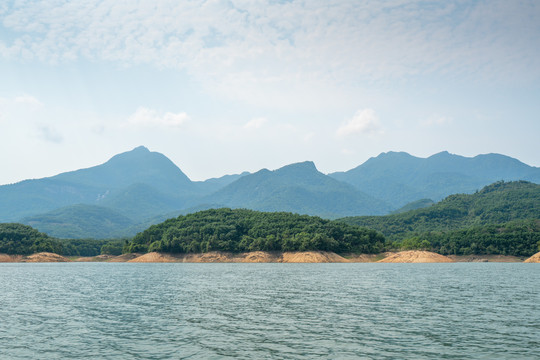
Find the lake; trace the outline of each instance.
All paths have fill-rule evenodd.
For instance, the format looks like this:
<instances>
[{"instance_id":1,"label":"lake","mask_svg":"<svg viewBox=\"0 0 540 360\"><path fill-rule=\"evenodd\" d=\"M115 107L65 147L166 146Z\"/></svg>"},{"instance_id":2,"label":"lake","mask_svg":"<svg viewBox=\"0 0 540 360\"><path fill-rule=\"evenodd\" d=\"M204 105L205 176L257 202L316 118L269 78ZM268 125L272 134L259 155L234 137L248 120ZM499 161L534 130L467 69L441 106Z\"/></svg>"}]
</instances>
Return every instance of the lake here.
<instances>
[{"instance_id":1,"label":"lake","mask_svg":"<svg viewBox=\"0 0 540 360\"><path fill-rule=\"evenodd\" d=\"M48 263L40 264L0 263L0 358L5 359L171 359L269 358L276 359L390 359L403 358L426 359L540 359L540 265L516 263L388 264L205 264L163 263L159 264L103 263Z\"/></svg>"}]
</instances>

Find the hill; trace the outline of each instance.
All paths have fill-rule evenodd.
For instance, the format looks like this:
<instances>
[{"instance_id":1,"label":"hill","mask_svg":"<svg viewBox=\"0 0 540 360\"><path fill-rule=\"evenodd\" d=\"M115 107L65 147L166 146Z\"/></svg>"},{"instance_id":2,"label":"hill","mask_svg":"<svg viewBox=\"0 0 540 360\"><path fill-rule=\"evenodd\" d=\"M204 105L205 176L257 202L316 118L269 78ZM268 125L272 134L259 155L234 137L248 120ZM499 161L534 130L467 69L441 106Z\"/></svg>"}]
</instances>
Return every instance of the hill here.
<instances>
[{"instance_id":1,"label":"hill","mask_svg":"<svg viewBox=\"0 0 540 360\"><path fill-rule=\"evenodd\" d=\"M361 165L348 171L328 174L336 179L349 183L364 192L387 202L395 209L401 207L410 202L425 198L438 201L449 195L459 193L472 193L486 185L499 181L527 180L536 183L540 183L540 168L532 167L510 157L498 154L479 155L472 158L442 152L424 159L412 156L404 152L389 152L370 159Z\"/></svg>"},{"instance_id":2,"label":"hill","mask_svg":"<svg viewBox=\"0 0 540 360\"><path fill-rule=\"evenodd\" d=\"M15 223L0 223L0 253L21 255L25 255L42 252L47 252L62 253L63 249L62 245L57 240L52 238L47 235L36 230L29 226Z\"/></svg>"},{"instance_id":3,"label":"hill","mask_svg":"<svg viewBox=\"0 0 540 360\"><path fill-rule=\"evenodd\" d=\"M286 211L332 218L356 214L385 214L391 209L387 204L364 193L347 184L336 180L318 171L313 162L303 162L289 165L273 171L264 169L252 174L244 176L213 194L203 198L203 201L233 208L245 208L262 211Z\"/></svg>"},{"instance_id":4,"label":"hill","mask_svg":"<svg viewBox=\"0 0 540 360\"><path fill-rule=\"evenodd\" d=\"M123 241L119 240L72 239L68 240L60 240L38 231L30 226L17 223L0 223L0 254L21 255L26 255L45 252L68 256L94 256L102 254L113 254L117 255L121 253Z\"/></svg>"},{"instance_id":5,"label":"hill","mask_svg":"<svg viewBox=\"0 0 540 360\"><path fill-rule=\"evenodd\" d=\"M349 224L364 226L380 231L391 240L402 239L408 234L432 231L447 231L483 225L502 224L515 220L534 219L540 219L540 185L523 181L511 182L505 182L501 181L490 185L473 194L460 194L452 195L432 206L402 213L383 216L349 217L340 220Z\"/></svg>"},{"instance_id":6,"label":"hill","mask_svg":"<svg viewBox=\"0 0 540 360\"><path fill-rule=\"evenodd\" d=\"M328 220L317 217L280 212L269 213L242 209L225 209L207 210L167 220L161 224L155 225L138 234L124 248L124 252L148 252L197 253L215 251L237 252L252 251L297 251L318 250L338 252L347 252L370 253L381 251L384 245L384 237L375 231Z\"/></svg>"},{"instance_id":7,"label":"hill","mask_svg":"<svg viewBox=\"0 0 540 360\"><path fill-rule=\"evenodd\" d=\"M134 221L118 212L108 208L94 205L78 204L65 207L40 215L24 218L21 223L34 227L54 237L61 238L85 238L89 237L97 239L101 239L117 237L122 235L119 231L129 227L135 225Z\"/></svg>"},{"instance_id":8,"label":"hill","mask_svg":"<svg viewBox=\"0 0 540 360\"><path fill-rule=\"evenodd\" d=\"M400 208L391 212L391 214L396 214L418 209L425 208L431 206L436 203L433 200L429 199L422 199L415 201L411 202Z\"/></svg>"}]
</instances>

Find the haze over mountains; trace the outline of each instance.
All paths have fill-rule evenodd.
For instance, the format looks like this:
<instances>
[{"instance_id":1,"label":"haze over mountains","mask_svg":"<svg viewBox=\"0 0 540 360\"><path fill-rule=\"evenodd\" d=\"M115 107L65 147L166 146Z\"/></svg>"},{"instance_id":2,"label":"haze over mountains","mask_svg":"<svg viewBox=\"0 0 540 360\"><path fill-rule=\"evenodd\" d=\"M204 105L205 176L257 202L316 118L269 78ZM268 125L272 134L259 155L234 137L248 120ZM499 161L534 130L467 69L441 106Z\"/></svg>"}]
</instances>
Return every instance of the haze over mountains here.
<instances>
[{"instance_id":1,"label":"haze over mountains","mask_svg":"<svg viewBox=\"0 0 540 360\"><path fill-rule=\"evenodd\" d=\"M76 238L90 237L101 238L132 235L150 225L182 213L217 207L246 208L264 211L286 211L330 218L365 215L383 215L414 201L426 199L437 201L453 193L471 193L491 183L501 180L525 180L540 183L540 168L532 167L504 155L490 154L468 158L443 152L424 159L400 152L384 153L351 170L326 175L318 171L312 162L292 164L273 171L264 169L252 174L247 172L199 182L192 181L172 162L162 154L139 147L131 151L116 155L102 165L61 174L48 178L23 181L15 184L0 186L0 222L23 222L53 236Z\"/></svg>"}]
</instances>

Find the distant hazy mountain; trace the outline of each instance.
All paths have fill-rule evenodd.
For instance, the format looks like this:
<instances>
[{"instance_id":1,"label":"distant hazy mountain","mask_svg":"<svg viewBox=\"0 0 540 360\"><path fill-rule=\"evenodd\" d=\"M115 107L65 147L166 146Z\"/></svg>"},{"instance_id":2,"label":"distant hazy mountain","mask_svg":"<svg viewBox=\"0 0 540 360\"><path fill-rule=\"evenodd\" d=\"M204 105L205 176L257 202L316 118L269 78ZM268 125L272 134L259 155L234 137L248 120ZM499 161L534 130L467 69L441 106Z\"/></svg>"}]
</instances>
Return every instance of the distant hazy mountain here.
<instances>
[{"instance_id":1,"label":"distant hazy mountain","mask_svg":"<svg viewBox=\"0 0 540 360\"><path fill-rule=\"evenodd\" d=\"M139 147L131 151L116 155L104 164L89 168L60 174L49 178L25 181L10 185L0 186L0 221L15 221L27 216L39 214L70 205L82 203L97 205L112 203L120 208L125 207L127 203L120 205L114 199L122 196L130 186L137 184L145 184L145 192L132 192L129 198L132 205L142 205L133 199L151 192L170 195L175 198L192 196L197 190L195 186L179 168L162 154L150 151L144 147Z\"/></svg>"},{"instance_id":2,"label":"distant hazy mountain","mask_svg":"<svg viewBox=\"0 0 540 360\"><path fill-rule=\"evenodd\" d=\"M437 200L454 193L470 193L498 180L527 180L540 183L540 169L529 166L509 157L493 154L467 158L443 152L424 159L414 157L406 153L384 153L349 171L327 175L320 173L312 162L292 164L274 171L264 169L252 174L246 172L203 181L193 182L166 156L139 146L131 151L116 155L104 164L41 179L23 181L15 184L0 186L0 222L22 221L42 231L61 237L105 237L121 235L132 235L152 224L177 215L217 207L245 208L264 211L284 211L333 218L347 216L386 214L408 203L427 198ZM408 206L422 206L417 202Z\"/></svg>"},{"instance_id":3,"label":"distant hazy mountain","mask_svg":"<svg viewBox=\"0 0 540 360\"><path fill-rule=\"evenodd\" d=\"M141 146L130 151L116 155L104 164L88 168L60 174L49 179L60 180L67 182L81 184L99 188L114 189L124 188L133 184L142 183L150 185L164 193L183 193L190 192L194 186L190 179L170 160L163 154L156 152L151 152L145 147Z\"/></svg>"},{"instance_id":4,"label":"distant hazy mountain","mask_svg":"<svg viewBox=\"0 0 540 360\"><path fill-rule=\"evenodd\" d=\"M495 154L480 155L470 158L442 152L427 158L418 158L403 152L389 152L370 159L361 165L349 171L329 174L333 178L349 183L364 192L389 203L394 208L398 208L410 202L424 198L428 198L437 201L451 194L458 193L471 193L487 185L500 180L527 180L536 183L540 182L540 168L532 167L512 158L503 155Z\"/></svg>"},{"instance_id":5,"label":"distant hazy mountain","mask_svg":"<svg viewBox=\"0 0 540 360\"><path fill-rule=\"evenodd\" d=\"M429 199L421 199L409 203L402 207L398 209L391 212L391 214L397 214L413 210L425 208L431 206L436 203L433 200Z\"/></svg>"},{"instance_id":6,"label":"distant hazy mountain","mask_svg":"<svg viewBox=\"0 0 540 360\"><path fill-rule=\"evenodd\" d=\"M391 209L386 203L361 192L351 186L321 173L317 170L313 162L304 162L286 166L274 171L263 169L253 174L244 176L213 194L208 196L203 200L235 208L245 208L264 211L286 211L332 218L342 216L342 214L382 214L387 212Z\"/></svg>"},{"instance_id":7,"label":"distant hazy mountain","mask_svg":"<svg viewBox=\"0 0 540 360\"><path fill-rule=\"evenodd\" d=\"M204 181L199 181L194 183L201 193L211 193L217 191L242 177L251 174L246 171L239 174L227 175L217 178L211 178Z\"/></svg>"},{"instance_id":8,"label":"distant hazy mountain","mask_svg":"<svg viewBox=\"0 0 540 360\"><path fill-rule=\"evenodd\" d=\"M136 224L133 220L112 209L104 207L92 205L78 204L60 208L44 214L28 217L21 220L21 223L40 229L40 231L54 237L63 238L109 238L124 235L121 230Z\"/></svg>"}]
</instances>

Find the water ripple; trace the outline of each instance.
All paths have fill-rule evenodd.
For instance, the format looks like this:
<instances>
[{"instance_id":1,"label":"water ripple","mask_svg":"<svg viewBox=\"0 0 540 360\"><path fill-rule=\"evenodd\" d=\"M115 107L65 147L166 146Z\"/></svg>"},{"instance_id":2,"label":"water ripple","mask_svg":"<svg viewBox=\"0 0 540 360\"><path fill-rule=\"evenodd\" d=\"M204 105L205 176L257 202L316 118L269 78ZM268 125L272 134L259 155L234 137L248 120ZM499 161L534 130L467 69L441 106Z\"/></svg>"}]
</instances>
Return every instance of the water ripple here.
<instances>
[{"instance_id":1,"label":"water ripple","mask_svg":"<svg viewBox=\"0 0 540 360\"><path fill-rule=\"evenodd\" d=\"M439 359L520 359L540 358L540 267L526 264L166 264L73 263L69 264L0 264L0 358L19 359L80 359L85 358L122 359L211 359L234 358L310 359L317 358L348 359L393 359L398 358Z\"/></svg>"}]
</instances>

